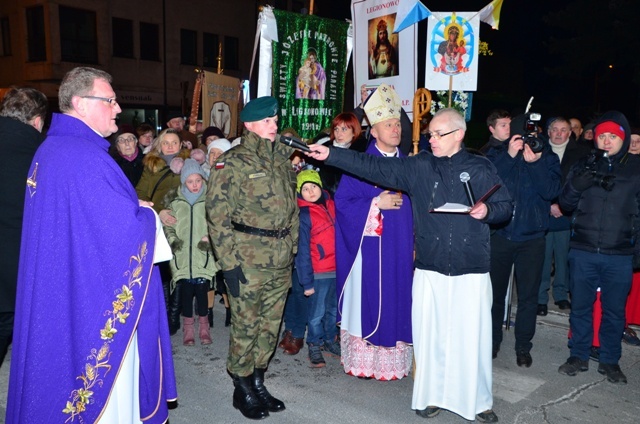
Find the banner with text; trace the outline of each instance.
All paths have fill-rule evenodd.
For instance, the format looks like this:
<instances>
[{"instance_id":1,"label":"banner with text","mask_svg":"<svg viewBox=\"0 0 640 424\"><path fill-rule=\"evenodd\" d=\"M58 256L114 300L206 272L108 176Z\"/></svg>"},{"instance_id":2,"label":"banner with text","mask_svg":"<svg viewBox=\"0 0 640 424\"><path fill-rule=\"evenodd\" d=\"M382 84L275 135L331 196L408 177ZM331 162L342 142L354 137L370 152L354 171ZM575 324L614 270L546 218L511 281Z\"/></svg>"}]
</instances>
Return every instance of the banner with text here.
<instances>
[{"instance_id":1,"label":"banner with text","mask_svg":"<svg viewBox=\"0 0 640 424\"><path fill-rule=\"evenodd\" d=\"M354 31L354 47L353 64L355 85L354 90L354 107L361 102L360 88L363 84L372 89L383 83L392 86L401 98L403 110L412 117L413 99L417 84L417 25L410 26L398 33L393 33L396 25L401 23L396 21L400 0L352 0L352 16Z\"/></svg>"},{"instance_id":2,"label":"banner with text","mask_svg":"<svg viewBox=\"0 0 640 424\"><path fill-rule=\"evenodd\" d=\"M477 91L479 36L479 19L478 12L432 12L428 19L426 68L425 73L425 86L431 90L447 90L451 89L455 91Z\"/></svg>"},{"instance_id":3,"label":"banner with text","mask_svg":"<svg viewBox=\"0 0 640 424\"><path fill-rule=\"evenodd\" d=\"M202 108L203 128L210 126L215 126L222 130L226 138L232 141L236 136L241 134L237 127L238 121L238 107L241 84L239 79L232 77L207 71L205 71L205 77L202 89Z\"/></svg>"},{"instance_id":4,"label":"banner with text","mask_svg":"<svg viewBox=\"0 0 640 424\"><path fill-rule=\"evenodd\" d=\"M273 42L273 76L272 92L280 106L279 129L292 127L305 139L313 138L322 130L329 127L333 117L342 112L347 61L347 42L349 23L321 18L311 15L302 15L274 9L279 40Z\"/></svg>"}]
</instances>

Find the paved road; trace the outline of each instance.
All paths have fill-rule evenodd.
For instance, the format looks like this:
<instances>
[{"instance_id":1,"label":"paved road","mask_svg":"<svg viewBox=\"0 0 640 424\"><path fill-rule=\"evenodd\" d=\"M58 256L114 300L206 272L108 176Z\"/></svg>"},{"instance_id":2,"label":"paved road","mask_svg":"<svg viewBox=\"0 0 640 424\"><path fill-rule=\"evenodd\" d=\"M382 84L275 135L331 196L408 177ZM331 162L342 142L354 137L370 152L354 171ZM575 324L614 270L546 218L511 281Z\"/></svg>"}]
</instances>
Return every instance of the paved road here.
<instances>
[{"instance_id":1,"label":"paved road","mask_svg":"<svg viewBox=\"0 0 640 424\"><path fill-rule=\"evenodd\" d=\"M597 372L597 363L591 362L591 369L572 378L558 374L557 369L568 357L566 342L569 316L563 311L551 309L547 317L539 319L532 352L533 364L529 369L519 368L515 362L515 353L508 348L514 344L513 332L506 333L501 353L494 362L494 409L502 423L535 424L640 423L640 347L623 346L622 368L629 380L628 385L613 385ZM267 372L266 385L274 395L285 401L288 410L270 416L265 422L288 424L376 423L420 423L426 421L410 410L412 387L412 378L389 382L361 380L345 375L337 359L327 358L327 366L322 369L309 369L305 348L293 358L277 351ZM173 337L174 355L180 398L179 407L171 412L170 424L230 423L248 423L231 405L232 383L225 370L228 330L223 326L224 311L220 304L215 307L214 345L186 347L181 344L181 332ZM0 422L4 422L9 364L5 363L0 370ZM435 424L462 423L469 422L454 414L444 411L428 421Z\"/></svg>"}]
</instances>

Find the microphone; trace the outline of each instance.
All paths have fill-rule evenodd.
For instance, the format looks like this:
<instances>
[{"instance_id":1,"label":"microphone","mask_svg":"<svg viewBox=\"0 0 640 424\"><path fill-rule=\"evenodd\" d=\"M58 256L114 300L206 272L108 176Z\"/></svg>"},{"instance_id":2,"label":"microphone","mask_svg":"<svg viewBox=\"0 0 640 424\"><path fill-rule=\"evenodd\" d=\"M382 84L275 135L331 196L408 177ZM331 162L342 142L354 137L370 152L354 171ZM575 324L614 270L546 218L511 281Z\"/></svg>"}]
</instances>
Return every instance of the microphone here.
<instances>
[{"instance_id":1,"label":"microphone","mask_svg":"<svg viewBox=\"0 0 640 424\"><path fill-rule=\"evenodd\" d=\"M302 141L290 136L284 136L280 135L279 140L282 143L291 147L301 150L305 152L311 152L311 149Z\"/></svg>"},{"instance_id":2,"label":"microphone","mask_svg":"<svg viewBox=\"0 0 640 424\"><path fill-rule=\"evenodd\" d=\"M469 174L466 172L464 172L460 174L460 180L463 184L465 188L465 191L471 206L473 207L475 205L475 201L473 193L469 182L470 178Z\"/></svg>"}]
</instances>

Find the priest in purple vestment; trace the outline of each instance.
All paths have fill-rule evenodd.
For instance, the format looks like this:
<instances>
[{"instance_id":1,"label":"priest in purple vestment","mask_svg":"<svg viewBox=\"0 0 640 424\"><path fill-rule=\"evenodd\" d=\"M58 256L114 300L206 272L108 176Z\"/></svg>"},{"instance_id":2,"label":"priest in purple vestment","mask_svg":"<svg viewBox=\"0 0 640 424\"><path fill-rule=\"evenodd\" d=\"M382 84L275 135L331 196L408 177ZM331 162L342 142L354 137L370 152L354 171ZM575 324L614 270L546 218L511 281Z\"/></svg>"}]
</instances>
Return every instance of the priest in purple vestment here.
<instances>
[{"instance_id":1,"label":"priest in purple vestment","mask_svg":"<svg viewBox=\"0 0 640 424\"><path fill-rule=\"evenodd\" d=\"M109 74L93 68L74 68L64 77L59 90L59 105L63 114L54 114L48 136L36 153L28 173L20 261L6 423L127 422L164 423L168 418L167 402L177 400L176 386L162 288L154 258L158 253L156 235L158 219L152 209L140 204L134 189L118 165L108 154L109 142L104 138L117 131L116 116L120 112Z\"/></svg>"},{"instance_id":2,"label":"priest in purple vestment","mask_svg":"<svg viewBox=\"0 0 640 424\"><path fill-rule=\"evenodd\" d=\"M392 187L378 186L349 175L343 175L335 195L336 215L336 242L338 318L341 323L341 339L342 361L345 371L353 376L383 380L401 379L408 374L412 365L411 298L413 271L413 231L411 202L407 195L394 191ZM374 138L366 151L369 155L387 157L391 161L403 156L399 149L401 131L400 118L401 105L399 97L391 87L382 83L366 101L364 108L371 126L371 133Z\"/></svg>"}]
</instances>

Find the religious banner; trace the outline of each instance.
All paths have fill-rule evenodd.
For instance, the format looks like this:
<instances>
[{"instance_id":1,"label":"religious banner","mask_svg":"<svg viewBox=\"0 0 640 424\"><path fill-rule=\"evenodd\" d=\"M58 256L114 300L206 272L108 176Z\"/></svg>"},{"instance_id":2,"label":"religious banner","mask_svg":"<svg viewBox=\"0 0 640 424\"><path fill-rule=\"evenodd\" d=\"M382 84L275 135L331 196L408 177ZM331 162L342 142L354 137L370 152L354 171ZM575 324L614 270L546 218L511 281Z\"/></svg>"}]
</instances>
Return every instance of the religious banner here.
<instances>
[{"instance_id":1,"label":"religious banner","mask_svg":"<svg viewBox=\"0 0 640 424\"><path fill-rule=\"evenodd\" d=\"M242 132L237 129L238 117L238 104L240 97L241 81L236 78L207 71L204 71L205 79L202 88L202 110L203 128L210 126L218 127L224 134L226 138L231 140Z\"/></svg>"},{"instance_id":2,"label":"religious banner","mask_svg":"<svg viewBox=\"0 0 640 424\"><path fill-rule=\"evenodd\" d=\"M342 112L346 71L348 58L347 53L348 23L314 16L297 14L274 9L278 40L272 40L272 94L278 101L280 107L279 124L280 129L292 127L305 139L313 138L322 130L329 127L333 117Z\"/></svg>"},{"instance_id":3,"label":"religious banner","mask_svg":"<svg viewBox=\"0 0 640 424\"><path fill-rule=\"evenodd\" d=\"M355 85L354 90L354 107L361 102L360 86L364 85L372 89L383 83L390 85L401 98L403 108L411 117L413 110L413 98L417 85L417 59L416 55L417 37L417 25L409 26L398 33L394 33L396 26L400 24L398 15L400 0L352 0L352 16L354 32L354 47L353 64Z\"/></svg>"},{"instance_id":4,"label":"religious banner","mask_svg":"<svg viewBox=\"0 0 640 424\"><path fill-rule=\"evenodd\" d=\"M428 19L427 50L425 77L425 85L429 90L476 91L477 87L479 38L479 19L478 12L432 12Z\"/></svg>"}]
</instances>

